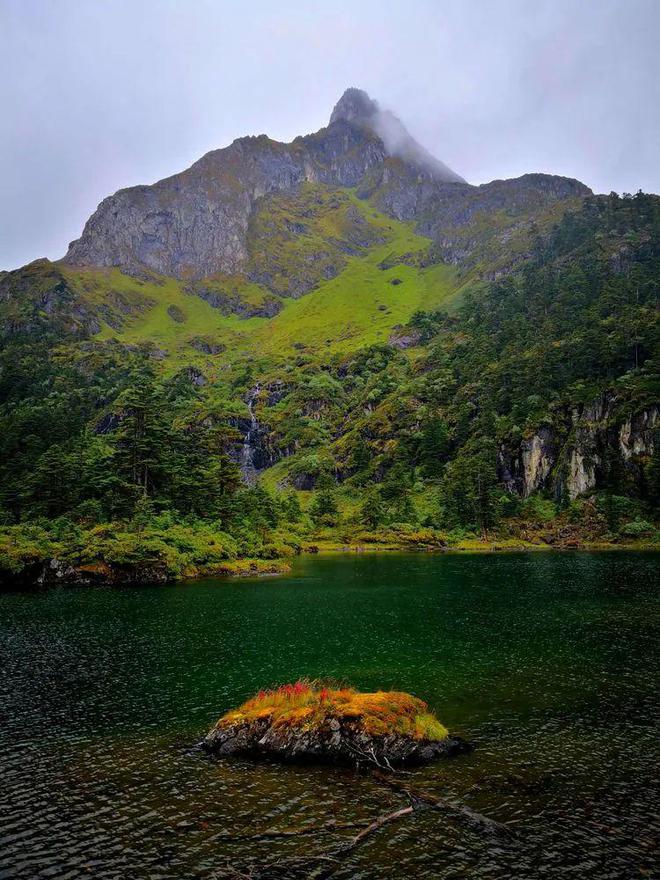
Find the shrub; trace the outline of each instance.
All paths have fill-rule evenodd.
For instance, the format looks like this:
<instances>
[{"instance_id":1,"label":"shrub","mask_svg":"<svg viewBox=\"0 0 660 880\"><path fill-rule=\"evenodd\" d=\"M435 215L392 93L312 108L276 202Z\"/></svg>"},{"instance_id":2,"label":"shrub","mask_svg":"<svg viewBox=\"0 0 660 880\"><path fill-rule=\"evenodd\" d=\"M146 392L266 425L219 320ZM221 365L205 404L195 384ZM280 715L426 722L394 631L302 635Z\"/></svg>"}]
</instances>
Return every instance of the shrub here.
<instances>
[{"instance_id":1,"label":"shrub","mask_svg":"<svg viewBox=\"0 0 660 880\"><path fill-rule=\"evenodd\" d=\"M621 533L626 536L635 538L637 537L650 536L655 530L653 524L645 520L640 519L629 522L621 528Z\"/></svg>"},{"instance_id":2,"label":"shrub","mask_svg":"<svg viewBox=\"0 0 660 880\"><path fill-rule=\"evenodd\" d=\"M527 520L532 520L541 523L547 523L553 520L557 514L557 509L555 504L552 500L542 497L539 493L534 493L520 503L519 510L521 516Z\"/></svg>"}]
</instances>

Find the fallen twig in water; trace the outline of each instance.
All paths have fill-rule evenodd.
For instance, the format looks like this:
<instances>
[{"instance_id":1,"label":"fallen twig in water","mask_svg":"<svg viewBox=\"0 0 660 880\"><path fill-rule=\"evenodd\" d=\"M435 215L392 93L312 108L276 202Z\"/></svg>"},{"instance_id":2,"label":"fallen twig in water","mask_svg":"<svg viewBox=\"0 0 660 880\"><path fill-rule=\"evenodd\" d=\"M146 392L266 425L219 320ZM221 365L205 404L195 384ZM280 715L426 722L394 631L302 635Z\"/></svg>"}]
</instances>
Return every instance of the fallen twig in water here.
<instances>
[{"instance_id":1,"label":"fallen twig in water","mask_svg":"<svg viewBox=\"0 0 660 880\"><path fill-rule=\"evenodd\" d=\"M408 817L421 810L436 810L443 813L450 819L461 823L473 831L491 836L513 837L512 829L487 817L454 799L442 798L422 789L414 788L377 768L371 775L374 780L407 797L410 805L382 815L370 822L351 822L341 823L331 820L323 825L300 829L270 829L255 835L245 835L242 839L257 840L290 837L343 829L361 827L361 831L351 839L337 845L321 854L302 857L298 856L281 859L265 865L253 865L239 870L228 864L224 872L215 874L216 880L294 880L327 880L342 868L344 859L382 828L400 819ZM228 839L239 840L240 836L232 835Z\"/></svg>"},{"instance_id":2,"label":"fallen twig in water","mask_svg":"<svg viewBox=\"0 0 660 880\"><path fill-rule=\"evenodd\" d=\"M371 776L381 783L408 796L414 804L415 801L420 802L430 807L444 811L450 816L466 824L477 832L512 837L514 832L508 827L491 819L461 803L449 798L440 798L424 790L413 788L378 771L374 771Z\"/></svg>"},{"instance_id":3,"label":"fallen twig in water","mask_svg":"<svg viewBox=\"0 0 660 880\"><path fill-rule=\"evenodd\" d=\"M267 829L261 832L245 833L221 833L214 836L214 841L233 842L255 841L282 838L305 836L327 833L349 829L364 828L370 824L368 820L345 822L338 822L334 819L320 825L304 826L299 828L281 829Z\"/></svg>"},{"instance_id":4,"label":"fallen twig in water","mask_svg":"<svg viewBox=\"0 0 660 880\"><path fill-rule=\"evenodd\" d=\"M337 851L343 854L348 852L360 845L366 838L377 831L385 825L411 814L414 810L414 806L409 806L379 817L361 831L348 843L340 847Z\"/></svg>"}]
</instances>

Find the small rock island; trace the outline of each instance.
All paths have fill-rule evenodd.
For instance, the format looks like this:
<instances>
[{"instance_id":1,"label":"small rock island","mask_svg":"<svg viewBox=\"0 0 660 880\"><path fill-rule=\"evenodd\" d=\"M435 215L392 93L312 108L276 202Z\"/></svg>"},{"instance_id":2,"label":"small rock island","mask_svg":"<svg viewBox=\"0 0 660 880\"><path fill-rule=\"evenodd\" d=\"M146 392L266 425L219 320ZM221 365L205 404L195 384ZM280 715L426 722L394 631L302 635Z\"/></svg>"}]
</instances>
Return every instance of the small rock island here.
<instances>
[{"instance_id":1,"label":"small rock island","mask_svg":"<svg viewBox=\"0 0 660 880\"><path fill-rule=\"evenodd\" d=\"M350 764L369 764L382 767L424 763L464 750L463 740L451 736L422 700L403 692L383 691L364 693L348 687L333 687L314 682L299 681L261 692L239 707L222 716L203 742L203 747L216 755L279 759L283 761L316 761Z\"/></svg>"}]
</instances>

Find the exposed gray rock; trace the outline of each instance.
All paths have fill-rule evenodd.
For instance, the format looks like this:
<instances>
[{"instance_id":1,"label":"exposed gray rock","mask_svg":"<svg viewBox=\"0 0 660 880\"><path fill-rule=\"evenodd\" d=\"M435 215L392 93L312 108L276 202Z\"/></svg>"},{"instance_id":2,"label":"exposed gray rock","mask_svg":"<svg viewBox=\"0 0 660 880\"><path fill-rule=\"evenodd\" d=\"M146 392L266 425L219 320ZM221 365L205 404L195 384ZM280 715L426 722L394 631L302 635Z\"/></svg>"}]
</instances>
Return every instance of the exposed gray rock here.
<instances>
[{"instance_id":1,"label":"exposed gray rock","mask_svg":"<svg viewBox=\"0 0 660 880\"><path fill-rule=\"evenodd\" d=\"M42 328L49 327L67 335L82 337L97 334L101 327L97 310L93 305L85 301L58 266L43 258L14 271L6 272L0 280L0 304L13 302L17 308L10 310L10 317L4 320L0 328L0 336L8 337L21 333L35 332Z\"/></svg>"},{"instance_id":2,"label":"exposed gray rock","mask_svg":"<svg viewBox=\"0 0 660 880\"><path fill-rule=\"evenodd\" d=\"M182 310L174 304L168 305L167 312L168 316L177 323L185 323L186 317Z\"/></svg>"},{"instance_id":3,"label":"exposed gray rock","mask_svg":"<svg viewBox=\"0 0 660 880\"><path fill-rule=\"evenodd\" d=\"M240 418L230 418L227 423L237 431L237 438L230 446L228 452L231 459L240 466L243 480L248 485L253 485L260 471L273 465L282 458L290 453L286 450L279 449L272 445L273 437L270 426L260 420L256 408L260 400L262 390L261 386L256 385L246 394L245 401L247 406L248 416ZM268 393L269 385L264 390Z\"/></svg>"},{"instance_id":4,"label":"exposed gray rock","mask_svg":"<svg viewBox=\"0 0 660 880\"><path fill-rule=\"evenodd\" d=\"M580 199L592 192L577 180L545 174L528 174L516 179L495 181L475 187L464 183L453 183L420 176L408 165L400 160L389 158L370 171L360 185L359 194L372 200L383 211L400 220L417 222L418 231L434 240L433 258L452 264L470 264L485 254L508 252L510 261L524 258L524 252L513 258L505 244L514 232L523 233L528 229L530 217L558 201ZM498 224L478 222L496 212L499 216Z\"/></svg>"},{"instance_id":5,"label":"exposed gray rock","mask_svg":"<svg viewBox=\"0 0 660 880\"><path fill-rule=\"evenodd\" d=\"M124 417L122 414L114 412L109 412L102 416L96 423L93 430L96 435L106 435L115 431L121 424Z\"/></svg>"},{"instance_id":6,"label":"exposed gray rock","mask_svg":"<svg viewBox=\"0 0 660 880\"><path fill-rule=\"evenodd\" d=\"M370 167L384 159L386 150L377 137L341 121L311 137L297 139L290 145L280 144L264 136L241 138L226 148L209 153L184 172L150 186L140 186L122 190L104 200L88 221L81 238L71 244L64 261L73 265L116 266L133 273L146 267L167 276L202 278L218 273L235 274L240 272L248 258L247 238L248 220L257 200L268 193L289 190L306 181L343 186L355 186Z\"/></svg>"},{"instance_id":7,"label":"exposed gray rock","mask_svg":"<svg viewBox=\"0 0 660 880\"><path fill-rule=\"evenodd\" d=\"M196 387L201 387L207 384L208 381L203 372L195 366L190 366L185 369L185 376L191 384Z\"/></svg>"},{"instance_id":8,"label":"exposed gray rock","mask_svg":"<svg viewBox=\"0 0 660 880\"><path fill-rule=\"evenodd\" d=\"M634 456L643 455L652 455L654 451L654 437L659 421L659 407L654 405L626 419L620 427L619 432L619 448L623 459L627 462Z\"/></svg>"},{"instance_id":9,"label":"exposed gray rock","mask_svg":"<svg viewBox=\"0 0 660 880\"><path fill-rule=\"evenodd\" d=\"M288 393L288 388L286 384L283 380L277 379L267 384L265 387L267 394L266 405L270 407L279 403Z\"/></svg>"},{"instance_id":10,"label":"exposed gray rock","mask_svg":"<svg viewBox=\"0 0 660 880\"><path fill-rule=\"evenodd\" d=\"M282 761L325 762L348 764L370 763L396 766L428 763L439 758L454 755L471 747L457 737L449 736L442 740L418 739L398 734L375 736L363 732L358 724L334 718L319 726L307 729L296 726L274 725L267 719L229 724L219 724L211 730L201 744L207 751L219 756L239 756L257 758L275 758Z\"/></svg>"},{"instance_id":11,"label":"exposed gray rock","mask_svg":"<svg viewBox=\"0 0 660 880\"><path fill-rule=\"evenodd\" d=\"M553 433L548 427L541 427L532 437L522 442L521 447L522 479L522 493L525 498L544 485L551 471L557 455Z\"/></svg>"},{"instance_id":12,"label":"exposed gray rock","mask_svg":"<svg viewBox=\"0 0 660 880\"><path fill-rule=\"evenodd\" d=\"M393 330L388 340L389 345L402 350L414 347L420 344L422 337L422 333L418 329L408 326L407 327L397 326Z\"/></svg>"},{"instance_id":13,"label":"exposed gray rock","mask_svg":"<svg viewBox=\"0 0 660 880\"><path fill-rule=\"evenodd\" d=\"M205 354L214 355L220 354L226 350L226 345L204 337L196 336L189 340L190 346Z\"/></svg>"},{"instance_id":14,"label":"exposed gray rock","mask_svg":"<svg viewBox=\"0 0 660 880\"><path fill-rule=\"evenodd\" d=\"M641 489L640 459L653 454L659 419L657 405L644 407L622 419L619 402L613 394L605 393L591 403L556 412L552 424L541 425L532 436L524 438L515 449L502 445L498 454L498 475L507 490L524 498L538 490L547 490L559 499L564 498L571 500L605 486L612 466L619 466L628 474L628 478Z\"/></svg>"},{"instance_id":15,"label":"exposed gray rock","mask_svg":"<svg viewBox=\"0 0 660 880\"><path fill-rule=\"evenodd\" d=\"M305 182L357 188L361 195L372 197L382 210L399 219L416 220L421 232L437 239L440 257L454 263L468 258L481 241L464 233L479 212L505 211L525 218L533 209L559 199L588 194L590 190L577 182L545 175L527 175L518 181L498 181L478 188L469 185L415 142L395 116L383 111L365 93L350 88L335 107L328 127L284 145L264 136L240 138L227 147L207 154L187 170L155 184L124 189L105 199L87 222L80 239L71 243L65 263L87 266L116 266L139 277L151 271L173 277L199 279L219 273L239 274L249 262L248 223L258 201L269 194L294 190ZM300 296L312 288L304 285L283 293ZM304 234L304 224L294 224L293 234ZM329 262L327 273L340 271Z\"/></svg>"},{"instance_id":16,"label":"exposed gray rock","mask_svg":"<svg viewBox=\"0 0 660 880\"><path fill-rule=\"evenodd\" d=\"M201 282L193 282L186 285L184 289L186 293L197 296L204 300L213 308L217 309L225 316L234 314L244 319L255 317L273 317L279 313L283 306L282 300L276 296L266 295L260 303L254 304L245 301L238 292L229 292Z\"/></svg>"},{"instance_id":17,"label":"exposed gray rock","mask_svg":"<svg viewBox=\"0 0 660 880\"><path fill-rule=\"evenodd\" d=\"M428 175L436 180L465 183L463 178L433 156L413 139L401 121L390 111L382 109L376 101L370 98L366 92L355 88L348 88L333 110L330 120L330 124L344 121L374 133L381 139L386 148L388 155L399 158L409 165L421 176Z\"/></svg>"},{"instance_id":18,"label":"exposed gray rock","mask_svg":"<svg viewBox=\"0 0 660 880\"><path fill-rule=\"evenodd\" d=\"M74 565L56 558L52 558L28 567L13 577L10 572L6 584L13 586L32 586L43 587L61 584L83 586L106 584L143 584L163 583L169 579L165 565L158 563L145 563L109 564L101 561L85 565Z\"/></svg>"}]
</instances>

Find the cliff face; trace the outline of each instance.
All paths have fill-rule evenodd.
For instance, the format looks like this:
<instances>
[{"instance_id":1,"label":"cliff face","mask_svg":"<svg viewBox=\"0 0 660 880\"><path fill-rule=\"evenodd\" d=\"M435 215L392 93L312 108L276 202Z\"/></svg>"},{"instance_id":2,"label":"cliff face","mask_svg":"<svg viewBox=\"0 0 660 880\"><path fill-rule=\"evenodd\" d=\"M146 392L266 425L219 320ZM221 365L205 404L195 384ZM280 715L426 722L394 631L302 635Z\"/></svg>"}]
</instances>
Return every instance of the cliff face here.
<instances>
[{"instance_id":1,"label":"cliff face","mask_svg":"<svg viewBox=\"0 0 660 880\"><path fill-rule=\"evenodd\" d=\"M304 182L357 188L363 197L371 197L376 205L395 218L416 221L420 232L439 241L441 258L460 263L482 243L483 234L465 234L480 213L508 212L511 223L555 201L589 193L580 182L540 174L473 187L416 143L396 117L378 107L364 92L350 88L336 105L327 128L284 145L263 136L237 139L227 148L210 152L184 172L150 185L124 189L105 199L85 225L81 238L72 243L63 262L78 266L117 267L135 275L146 269L179 278L201 279L218 273L231 274L242 272L250 259L249 222L258 201L269 194L295 191Z\"/></svg>"},{"instance_id":2,"label":"cliff face","mask_svg":"<svg viewBox=\"0 0 660 880\"><path fill-rule=\"evenodd\" d=\"M122 190L103 201L87 223L80 239L72 243L65 259L68 264L92 266L118 266L132 273L146 266L161 274L178 277L203 278L219 272L233 274L240 271L248 257L247 244L248 221L257 199L271 192L290 189L305 180L311 180L322 174L309 151L285 146L261 137L237 140L226 149L209 153L187 171L153 185ZM353 171L334 164L337 180L350 179ZM365 151L364 161L369 161L372 151Z\"/></svg>"},{"instance_id":3,"label":"cliff face","mask_svg":"<svg viewBox=\"0 0 660 880\"><path fill-rule=\"evenodd\" d=\"M540 427L531 437L522 440L517 448L501 446L498 458L499 477L508 490L526 498L537 490L548 490L558 500L572 500L593 490L604 488L610 475L615 471L624 473L628 482L643 494L641 465L644 459L653 455L660 426L660 411L658 405L652 404L630 413L620 412L615 395L606 393L590 403L558 414L553 424Z\"/></svg>"}]
</instances>

